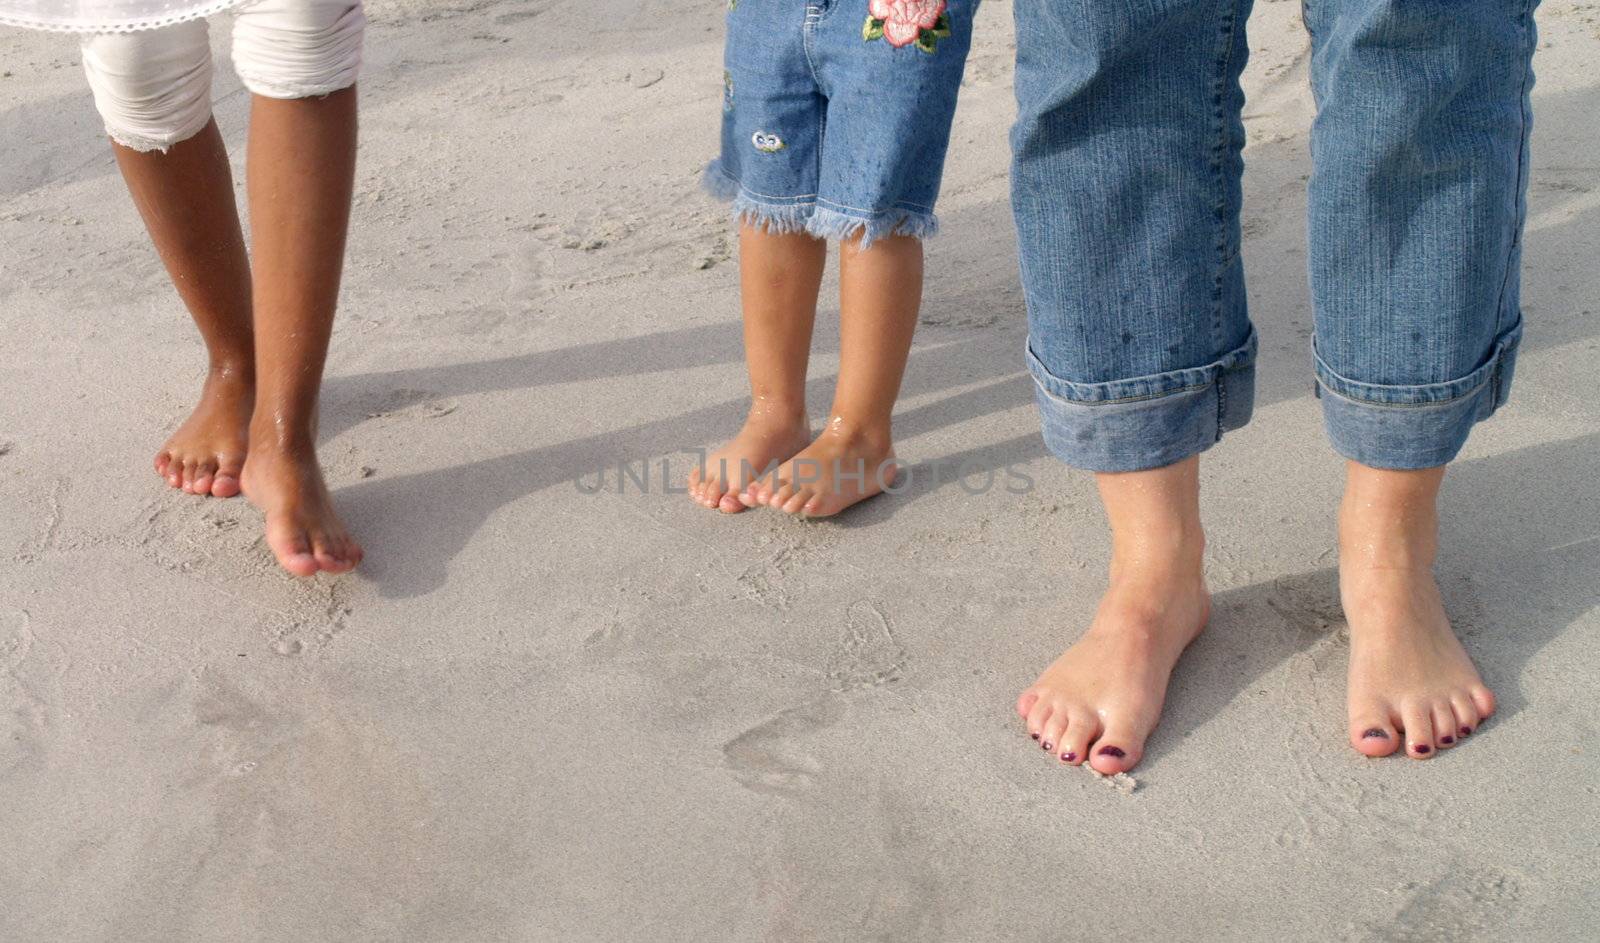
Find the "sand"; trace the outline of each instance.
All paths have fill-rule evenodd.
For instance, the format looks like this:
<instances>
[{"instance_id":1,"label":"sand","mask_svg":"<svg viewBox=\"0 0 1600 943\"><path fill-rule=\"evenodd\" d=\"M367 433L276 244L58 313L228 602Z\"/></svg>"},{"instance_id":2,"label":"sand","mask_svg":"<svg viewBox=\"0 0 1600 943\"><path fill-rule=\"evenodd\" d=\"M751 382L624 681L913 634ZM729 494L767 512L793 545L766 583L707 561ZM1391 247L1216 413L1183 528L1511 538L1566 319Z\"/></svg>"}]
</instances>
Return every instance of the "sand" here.
<instances>
[{"instance_id":1,"label":"sand","mask_svg":"<svg viewBox=\"0 0 1600 943\"><path fill-rule=\"evenodd\" d=\"M827 523L713 514L676 495L615 484L619 463L674 461L732 431L744 405L735 270L725 213L697 191L719 120L721 6L714 1L372 0L361 170L346 291L325 394L323 454L338 501L370 551L359 576L299 583L275 570L248 505L169 492L149 464L200 383L201 349L134 218L65 37L0 32L0 785L0 941L1004 940L1593 940L1600 909L1592 878L1600 844L1600 491L1600 321L1600 4L1565 0L1544 3L1525 291L1528 331L1511 406L1479 430L1449 480L1441 577L1452 614L1503 706L1479 736L1429 762L1362 760L1344 744L1345 629L1333 593L1333 513L1341 467L1324 440L1308 373L1303 181L1308 171L1306 45L1296 3L1261 2L1252 21L1245 254L1263 347L1257 419L1206 457L1204 477L1217 617L1175 677L1165 721L1131 780L1055 766L1019 731L1011 702L1090 616L1108 551L1090 481L1045 454L1020 355L1025 327L1007 199L1011 8L993 0L982 9L929 266L928 298L898 423L902 456L919 466L998 472L996 488L925 475L908 491ZM812 405L826 407L838 347L832 301L820 319ZM217 114L239 158L247 97L223 67Z\"/></svg>"}]
</instances>

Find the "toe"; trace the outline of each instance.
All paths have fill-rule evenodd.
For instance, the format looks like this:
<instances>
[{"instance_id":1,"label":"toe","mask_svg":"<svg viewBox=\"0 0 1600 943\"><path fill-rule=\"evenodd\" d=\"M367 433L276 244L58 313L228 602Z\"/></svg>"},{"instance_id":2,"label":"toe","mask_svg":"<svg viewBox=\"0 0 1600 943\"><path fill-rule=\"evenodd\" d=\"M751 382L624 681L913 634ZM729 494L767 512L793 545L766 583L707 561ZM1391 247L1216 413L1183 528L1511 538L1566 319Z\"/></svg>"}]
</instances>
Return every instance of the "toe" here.
<instances>
[{"instance_id":1,"label":"toe","mask_svg":"<svg viewBox=\"0 0 1600 943\"><path fill-rule=\"evenodd\" d=\"M798 491L781 504L781 510L791 515L800 514L808 502L814 497L811 493L804 491Z\"/></svg>"},{"instance_id":2,"label":"toe","mask_svg":"<svg viewBox=\"0 0 1600 943\"><path fill-rule=\"evenodd\" d=\"M796 490L792 484L786 481L780 481L768 490L765 501L768 507L780 508L794 495Z\"/></svg>"},{"instance_id":3,"label":"toe","mask_svg":"<svg viewBox=\"0 0 1600 943\"><path fill-rule=\"evenodd\" d=\"M304 529L291 525L275 524L269 521L267 532L268 545L281 566L295 576L308 577L313 575L320 569L312 552L310 539Z\"/></svg>"},{"instance_id":4,"label":"toe","mask_svg":"<svg viewBox=\"0 0 1600 943\"><path fill-rule=\"evenodd\" d=\"M1481 720L1486 720L1493 714L1496 708L1496 699L1492 692L1481 683L1470 688L1471 699L1476 707Z\"/></svg>"},{"instance_id":5,"label":"toe","mask_svg":"<svg viewBox=\"0 0 1600 943\"><path fill-rule=\"evenodd\" d=\"M208 461L203 461L196 466L193 473L192 489L195 494L209 494L215 479L216 471L215 463Z\"/></svg>"},{"instance_id":6,"label":"toe","mask_svg":"<svg viewBox=\"0 0 1600 943\"><path fill-rule=\"evenodd\" d=\"M243 457L220 456L211 488L211 495L224 498L238 496L241 492L240 478L242 471Z\"/></svg>"},{"instance_id":7,"label":"toe","mask_svg":"<svg viewBox=\"0 0 1600 943\"><path fill-rule=\"evenodd\" d=\"M1463 692L1453 696L1451 701L1456 727L1456 736L1458 741L1470 735L1480 724L1481 718L1475 704L1470 696Z\"/></svg>"},{"instance_id":8,"label":"toe","mask_svg":"<svg viewBox=\"0 0 1600 943\"><path fill-rule=\"evenodd\" d=\"M1034 705L1040 698L1040 692L1030 687L1019 695L1016 705L1016 712L1025 720L1029 715Z\"/></svg>"},{"instance_id":9,"label":"toe","mask_svg":"<svg viewBox=\"0 0 1600 943\"><path fill-rule=\"evenodd\" d=\"M1388 718L1387 711L1368 709L1358 715L1352 716L1350 723L1351 744L1357 751L1369 757L1382 757L1391 755L1399 747L1400 741L1397 730Z\"/></svg>"},{"instance_id":10,"label":"toe","mask_svg":"<svg viewBox=\"0 0 1600 943\"><path fill-rule=\"evenodd\" d=\"M1056 748L1057 757L1061 762L1073 765L1081 765L1088 757L1090 744L1099 732L1097 721L1094 715L1084 712L1072 711L1070 715L1066 730Z\"/></svg>"},{"instance_id":11,"label":"toe","mask_svg":"<svg viewBox=\"0 0 1600 943\"><path fill-rule=\"evenodd\" d=\"M736 497L730 492L723 495L716 507L723 513L730 514L739 513L748 509L740 499Z\"/></svg>"},{"instance_id":12,"label":"toe","mask_svg":"<svg viewBox=\"0 0 1600 943\"><path fill-rule=\"evenodd\" d=\"M170 451L166 450L161 450L154 459L154 466L160 476L166 477L168 467L172 460Z\"/></svg>"},{"instance_id":13,"label":"toe","mask_svg":"<svg viewBox=\"0 0 1600 943\"><path fill-rule=\"evenodd\" d=\"M1143 738L1133 730L1108 724L1105 731L1090 747L1089 764L1098 772L1109 775L1130 770L1137 764L1142 754Z\"/></svg>"},{"instance_id":14,"label":"toe","mask_svg":"<svg viewBox=\"0 0 1600 943\"><path fill-rule=\"evenodd\" d=\"M1068 713L1063 710L1054 710L1042 728L1039 743L1042 750L1053 754L1056 748L1062 741L1068 726Z\"/></svg>"},{"instance_id":15,"label":"toe","mask_svg":"<svg viewBox=\"0 0 1600 943\"><path fill-rule=\"evenodd\" d=\"M1457 741L1457 730L1459 726L1456 722L1453 707L1448 701L1441 700L1433 705L1431 717L1436 743L1441 749L1448 749L1454 746Z\"/></svg>"},{"instance_id":16,"label":"toe","mask_svg":"<svg viewBox=\"0 0 1600 943\"><path fill-rule=\"evenodd\" d=\"M353 567L347 557L343 537L333 536L320 536L313 540L313 556L320 570L332 573L346 572Z\"/></svg>"},{"instance_id":17,"label":"toe","mask_svg":"<svg viewBox=\"0 0 1600 943\"><path fill-rule=\"evenodd\" d=\"M182 465L181 478L181 489L187 493L196 493L195 483L196 471L199 463L192 459L186 459Z\"/></svg>"},{"instance_id":18,"label":"toe","mask_svg":"<svg viewBox=\"0 0 1600 943\"><path fill-rule=\"evenodd\" d=\"M1053 704L1048 697L1040 697L1035 702L1026 719L1026 727L1033 740L1040 740L1045 726L1053 712Z\"/></svg>"},{"instance_id":19,"label":"toe","mask_svg":"<svg viewBox=\"0 0 1600 943\"><path fill-rule=\"evenodd\" d=\"M1401 719L1408 753L1412 758L1422 759L1432 757L1436 747L1430 706L1425 704L1413 704L1402 708Z\"/></svg>"}]
</instances>

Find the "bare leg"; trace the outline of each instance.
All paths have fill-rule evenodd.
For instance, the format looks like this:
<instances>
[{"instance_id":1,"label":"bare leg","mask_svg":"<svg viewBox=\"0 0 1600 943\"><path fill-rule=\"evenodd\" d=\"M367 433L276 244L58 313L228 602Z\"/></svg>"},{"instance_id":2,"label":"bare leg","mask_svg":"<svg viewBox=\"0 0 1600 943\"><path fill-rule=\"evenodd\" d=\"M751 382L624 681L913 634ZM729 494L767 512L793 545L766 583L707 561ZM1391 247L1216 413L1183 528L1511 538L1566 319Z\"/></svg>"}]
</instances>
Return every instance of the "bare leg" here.
<instances>
[{"instance_id":1,"label":"bare leg","mask_svg":"<svg viewBox=\"0 0 1600 943\"><path fill-rule=\"evenodd\" d=\"M736 497L750 478L802 449L811 436L805 404L806 375L816 308L826 256L826 243L804 234L773 234L747 224L740 229L740 267L745 350L752 394L751 408L742 429L730 442L708 456L704 467L692 470L688 483L691 496L701 505L733 514L746 508Z\"/></svg>"},{"instance_id":2,"label":"bare leg","mask_svg":"<svg viewBox=\"0 0 1600 943\"><path fill-rule=\"evenodd\" d=\"M1348 687L1350 739L1355 749L1369 756L1387 756L1400 747L1402 732L1409 756L1423 759L1469 735L1495 708L1495 701L1451 627L1432 571L1437 552L1437 497L1446 470L1442 467L1416 471L1379 470L1352 461L1347 464L1347 485L1340 515L1340 589L1351 637Z\"/></svg>"},{"instance_id":3,"label":"bare leg","mask_svg":"<svg viewBox=\"0 0 1600 943\"><path fill-rule=\"evenodd\" d=\"M857 239L841 244L841 365L830 418L819 436L768 479L753 484L748 493L750 501L809 516L829 516L884 490L894 479L891 419L907 362L919 311L923 280L923 247L919 238L889 235L862 250Z\"/></svg>"},{"instance_id":4,"label":"bare leg","mask_svg":"<svg viewBox=\"0 0 1600 943\"><path fill-rule=\"evenodd\" d=\"M155 467L171 486L191 493L230 497L238 494L254 397L255 368L251 318L251 277L225 148L214 120L195 136L172 146L167 153L135 151L113 142L113 150L126 183L156 247L207 348L209 365L198 403L188 420L172 435L155 458Z\"/></svg>"},{"instance_id":5,"label":"bare leg","mask_svg":"<svg viewBox=\"0 0 1600 943\"><path fill-rule=\"evenodd\" d=\"M1105 775L1128 770L1139 762L1146 741L1159 719L1170 675L1184 649L1201 633L1209 617L1210 601L1203 574L1204 541L1199 514L1198 455L1176 464L1153 470L1095 476L1114 536L1109 585L1090 628L1021 695L1016 706L1034 740L1062 762L1076 765L1086 761Z\"/></svg>"},{"instance_id":6,"label":"bare leg","mask_svg":"<svg viewBox=\"0 0 1600 943\"><path fill-rule=\"evenodd\" d=\"M296 575L347 571L361 561L362 550L335 514L315 453L319 389L337 303L352 193L357 136L356 90L349 88L321 98L283 100L253 97L247 173L254 257L254 301L258 391L250 432L251 452L243 470L242 485L247 497L265 513L267 541L282 566Z\"/></svg>"}]
</instances>

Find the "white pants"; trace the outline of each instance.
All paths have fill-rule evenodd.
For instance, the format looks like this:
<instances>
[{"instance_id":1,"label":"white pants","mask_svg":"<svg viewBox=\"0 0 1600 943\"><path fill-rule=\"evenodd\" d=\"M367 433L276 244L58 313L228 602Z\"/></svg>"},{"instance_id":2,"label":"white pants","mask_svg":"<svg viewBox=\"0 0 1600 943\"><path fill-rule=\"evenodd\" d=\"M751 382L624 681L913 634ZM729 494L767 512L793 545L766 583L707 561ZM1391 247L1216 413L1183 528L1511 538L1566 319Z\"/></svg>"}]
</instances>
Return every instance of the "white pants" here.
<instances>
[{"instance_id":1,"label":"white pants","mask_svg":"<svg viewBox=\"0 0 1600 943\"><path fill-rule=\"evenodd\" d=\"M91 34L82 39L83 64L107 133L118 143L138 151L164 150L200 132L211 119L212 60L207 22L199 19L172 26L135 32ZM238 74L250 92L270 98L289 99L322 96L354 85L359 70L365 21L360 0L261 0L242 6L236 15L233 38L233 61Z\"/></svg>"}]
</instances>

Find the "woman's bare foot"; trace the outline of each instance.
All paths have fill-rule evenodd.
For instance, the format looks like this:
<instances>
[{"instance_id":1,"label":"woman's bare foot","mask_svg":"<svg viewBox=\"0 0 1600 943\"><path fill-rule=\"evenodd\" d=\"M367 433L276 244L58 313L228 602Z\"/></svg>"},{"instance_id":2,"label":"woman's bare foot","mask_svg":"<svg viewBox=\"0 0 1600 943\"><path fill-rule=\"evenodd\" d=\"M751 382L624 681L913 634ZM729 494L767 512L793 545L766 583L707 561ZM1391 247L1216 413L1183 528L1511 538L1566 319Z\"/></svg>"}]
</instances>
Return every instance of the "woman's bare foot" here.
<instances>
[{"instance_id":1,"label":"woman's bare foot","mask_svg":"<svg viewBox=\"0 0 1600 943\"><path fill-rule=\"evenodd\" d=\"M1351 463L1340 519L1340 589L1351 638L1348 686L1349 737L1354 749L1370 757L1389 756L1403 745L1410 757L1423 760L1469 736L1495 710L1495 701L1451 627L1432 570L1437 548L1436 496L1444 470L1382 471Z\"/></svg>"},{"instance_id":2,"label":"woman's bare foot","mask_svg":"<svg viewBox=\"0 0 1600 943\"><path fill-rule=\"evenodd\" d=\"M810 423L803 409L769 409L757 405L752 409L739 433L721 448L709 454L703 465L692 470L687 481L690 497L704 507L736 514L747 509L737 496L758 476L769 473L778 463L802 450L811 439Z\"/></svg>"},{"instance_id":3,"label":"woman's bare foot","mask_svg":"<svg viewBox=\"0 0 1600 943\"><path fill-rule=\"evenodd\" d=\"M898 472L887 426L860 426L835 415L819 436L772 473L749 484L738 499L747 506L766 505L793 514L820 517L833 515L892 486Z\"/></svg>"},{"instance_id":4,"label":"woman's bare foot","mask_svg":"<svg viewBox=\"0 0 1600 943\"><path fill-rule=\"evenodd\" d=\"M1097 771L1108 775L1133 769L1141 758L1145 742L1158 723L1170 675L1184 649L1203 631L1211 606L1197 553L1188 548L1176 551L1164 563L1148 558L1134 567L1113 562L1111 582L1088 631L1019 696L1016 708L1032 738L1062 763L1078 765L1086 761Z\"/></svg>"},{"instance_id":5,"label":"woman's bare foot","mask_svg":"<svg viewBox=\"0 0 1600 943\"><path fill-rule=\"evenodd\" d=\"M343 573L352 569L363 560L363 548L350 536L334 508L314 451L310 448L286 447L269 443L258 435L242 471L241 482L245 496L264 513L267 544L282 567L296 576L309 577L318 572Z\"/></svg>"},{"instance_id":6,"label":"woman's bare foot","mask_svg":"<svg viewBox=\"0 0 1600 943\"><path fill-rule=\"evenodd\" d=\"M1146 741L1159 720L1170 675L1183 651L1202 631L1210 614L1210 597L1203 577L1204 539L1199 516L1199 462L1198 455L1167 467L1135 472L1097 474L1096 479L1113 535L1109 585L1089 630L1020 695L1016 707L1034 741L1063 764L1079 765L1087 761L1095 771L1108 775L1129 770L1139 763Z\"/></svg>"},{"instance_id":7,"label":"woman's bare foot","mask_svg":"<svg viewBox=\"0 0 1600 943\"><path fill-rule=\"evenodd\" d=\"M247 453L248 431L254 400L254 379L250 369L213 369L207 376L197 406L191 415L170 437L155 458L155 469L171 486L192 494L232 498L240 493L240 477Z\"/></svg>"}]
</instances>

